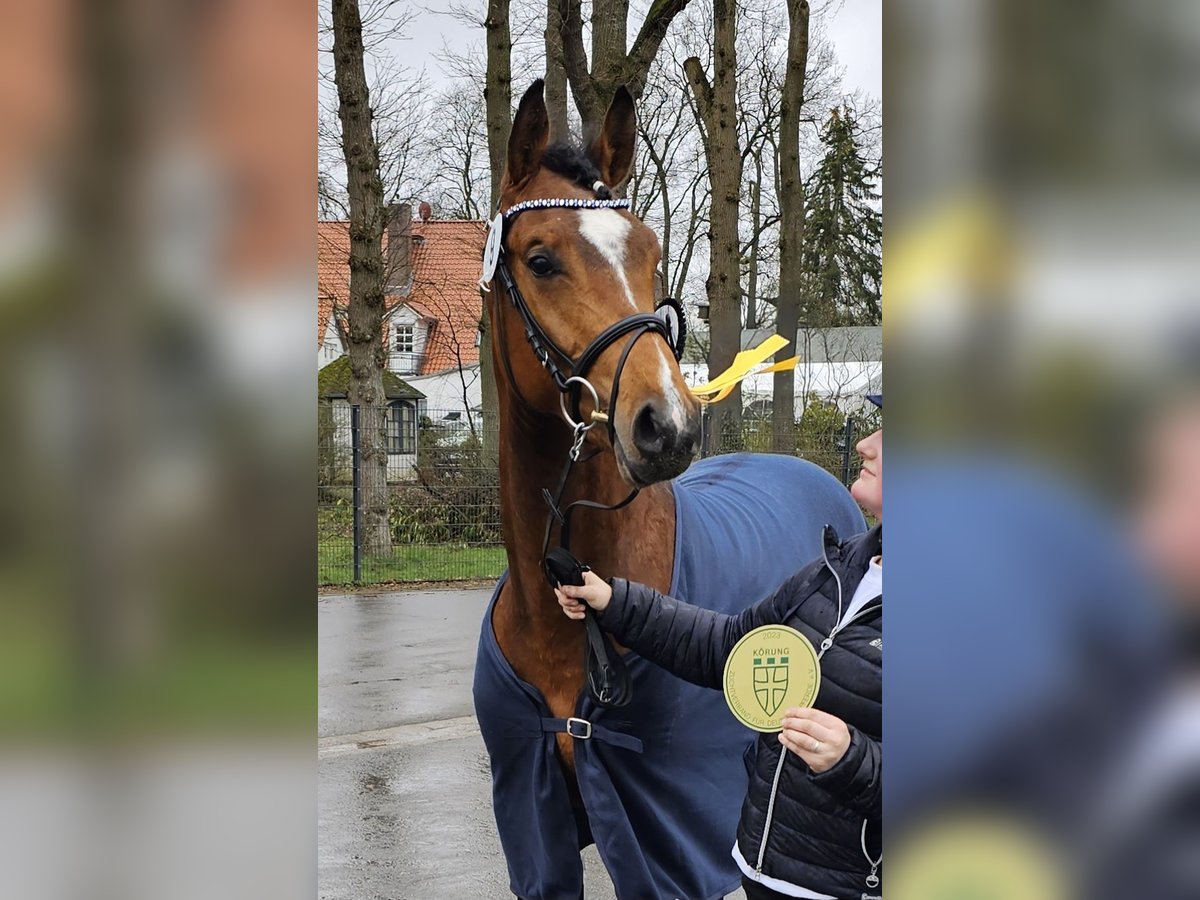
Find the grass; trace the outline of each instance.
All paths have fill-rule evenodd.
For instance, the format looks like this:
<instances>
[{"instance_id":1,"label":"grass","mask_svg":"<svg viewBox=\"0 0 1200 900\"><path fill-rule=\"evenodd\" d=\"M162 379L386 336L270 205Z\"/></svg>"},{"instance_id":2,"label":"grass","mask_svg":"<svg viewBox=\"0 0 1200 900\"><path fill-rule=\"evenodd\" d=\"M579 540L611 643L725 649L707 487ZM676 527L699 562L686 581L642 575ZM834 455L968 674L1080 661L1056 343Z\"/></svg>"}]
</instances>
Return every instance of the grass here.
<instances>
[{"instance_id":1,"label":"grass","mask_svg":"<svg viewBox=\"0 0 1200 900\"><path fill-rule=\"evenodd\" d=\"M506 567L507 561L503 546L431 545L406 545L395 545L388 556L380 558L364 557L362 567L362 583L459 581L464 580L490 580L498 577ZM323 585L353 585L353 551L349 540L321 541L318 545L318 584Z\"/></svg>"},{"instance_id":2,"label":"grass","mask_svg":"<svg viewBox=\"0 0 1200 900\"><path fill-rule=\"evenodd\" d=\"M248 643L236 635L176 638L167 650L144 662L115 665L109 670L85 671L73 656L75 648L57 632L45 627L0 637L0 735L48 736L89 735L179 734L235 728L268 729L289 728L311 722L316 696L315 645L302 641L276 644Z\"/></svg>"}]
</instances>

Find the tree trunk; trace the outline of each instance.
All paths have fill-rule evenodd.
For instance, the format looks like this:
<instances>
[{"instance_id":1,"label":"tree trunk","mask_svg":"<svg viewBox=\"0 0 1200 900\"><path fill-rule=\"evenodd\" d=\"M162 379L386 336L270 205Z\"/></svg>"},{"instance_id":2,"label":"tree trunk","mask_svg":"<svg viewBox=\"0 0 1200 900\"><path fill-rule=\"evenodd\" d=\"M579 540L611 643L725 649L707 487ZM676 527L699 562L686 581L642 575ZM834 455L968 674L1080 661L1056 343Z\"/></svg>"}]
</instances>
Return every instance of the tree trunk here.
<instances>
[{"instance_id":1,"label":"tree trunk","mask_svg":"<svg viewBox=\"0 0 1200 900\"><path fill-rule=\"evenodd\" d=\"M799 129L801 108L803 104L809 41L809 6L807 0L788 0L789 32L785 78L781 98L779 154L778 197L780 212L780 286L777 304L777 333L793 342L776 354L777 362L796 354L803 289L804 188L800 171ZM773 449L779 452L794 452L795 448L795 372L790 370L775 373L773 385Z\"/></svg>"},{"instance_id":2,"label":"tree trunk","mask_svg":"<svg viewBox=\"0 0 1200 900\"><path fill-rule=\"evenodd\" d=\"M489 0L487 17L485 21L487 62L486 83L484 90L489 159L491 167L491 207L488 216L494 215L500 192L500 181L504 168L511 121L511 41L509 15L509 0Z\"/></svg>"},{"instance_id":3,"label":"tree trunk","mask_svg":"<svg viewBox=\"0 0 1200 900\"><path fill-rule=\"evenodd\" d=\"M745 326L749 329L758 328L758 317L759 263L761 240L761 202L762 158L763 150L761 146L753 152L755 168L755 178L751 185L750 212L752 235L749 251L747 282Z\"/></svg>"},{"instance_id":4,"label":"tree trunk","mask_svg":"<svg viewBox=\"0 0 1200 900\"><path fill-rule=\"evenodd\" d=\"M581 0L563 0L562 36L563 64L582 123L582 133L585 144L598 132L609 103L618 87L625 85L636 99L640 98L652 62L673 18L686 7L689 0L653 0L631 48L627 50L629 0L594 0L592 7L592 57L590 66L583 39Z\"/></svg>"},{"instance_id":5,"label":"tree trunk","mask_svg":"<svg viewBox=\"0 0 1200 900\"><path fill-rule=\"evenodd\" d=\"M736 111L736 0L714 0L714 80L710 87L699 59L693 57L684 62L684 68L704 124L704 143L711 187L710 222L710 262L706 290L709 305L710 345L708 364L711 376L726 369L740 350L741 328L740 244L738 232L738 219L742 164L738 141ZM742 401L740 387L715 408L714 431L723 449L738 449L741 445Z\"/></svg>"},{"instance_id":6,"label":"tree trunk","mask_svg":"<svg viewBox=\"0 0 1200 900\"><path fill-rule=\"evenodd\" d=\"M650 141L646 141L649 155L655 170L654 177L660 193L663 221L660 237L661 251L661 258L657 281L661 288L661 296L670 296L670 259L672 230L671 225L672 220L671 213L669 183L663 162Z\"/></svg>"},{"instance_id":7,"label":"tree trunk","mask_svg":"<svg viewBox=\"0 0 1200 900\"><path fill-rule=\"evenodd\" d=\"M590 83L594 101L589 107L589 116L583 120L582 135L585 145L590 143L600 130L608 102L618 87L627 82L625 70L628 59L626 52L629 10L629 0L593 0L593 12L591 20L592 68Z\"/></svg>"},{"instance_id":8,"label":"tree trunk","mask_svg":"<svg viewBox=\"0 0 1200 900\"><path fill-rule=\"evenodd\" d=\"M568 135L567 78L563 60L562 13L562 0L547 0L547 23L544 35L546 62L544 95L550 124L550 142L564 138Z\"/></svg>"},{"instance_id":9,"label":"tree trunk","mask_svg":"<svg viewBox=\"0 0 1200 900\"><path fill-rule=\"evenodd\" d=\"M489 219L496 214L500 195L500 182L504 169L511 122L511 40L509 20L509 0L489 0L487 17L485 21L487 62L486 83L484 90L491 183ZM494 374L491 333L493 326L489 315L489 296L481 293L480 333L481 337L479 350L484 453L487 458L498 463L499 404Z\"/></svg>"},{"instance_id":10,"label":"tree trunk","mask_svg":"<svg viewBox=\"0 0 1200 900\"><path fill-rule=\"evenodd\" d=\"M378 151L373 130L369 93L364 70L362 26L357 0L333 0L334 60L350 211L350 297L348 309L348 352L352 374L349 402L361 406L360 430L363 539L363 552L375 556L389 552L387 457L385 442L385 399L382 378L386 358L382 330L385 307L385 269L381 241L385 220Z\"/></svg>"}]
</instances>

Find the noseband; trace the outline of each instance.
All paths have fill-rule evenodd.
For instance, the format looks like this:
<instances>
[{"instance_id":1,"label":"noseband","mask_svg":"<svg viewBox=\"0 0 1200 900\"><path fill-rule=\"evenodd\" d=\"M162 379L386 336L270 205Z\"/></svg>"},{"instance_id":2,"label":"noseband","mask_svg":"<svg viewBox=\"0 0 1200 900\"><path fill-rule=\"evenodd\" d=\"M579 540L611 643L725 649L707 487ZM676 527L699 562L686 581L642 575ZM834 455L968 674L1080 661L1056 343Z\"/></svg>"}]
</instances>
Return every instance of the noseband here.
<instances>
[{"instance_id":1,"label":"noseband","mask_svg":"<svg viewBox=\"0 0 1200 900\"><path fill-rule=\"evenodd\" d=\"M632 347L641 337L656 332L664 337L677 359L683 354L684 320L679 302L668 298L658 304L655 313L636 313L610 324L588 344L576 361L558 346L535 318L520 290L505 257L504 242L514 218L529 210L562 208L584 210L630 208L628 199L612 199L607 186L596 182L597 199L555 198L525 200L498 214L492 223L485 252L482 288L495 277L523 322L525 337L540 365L547 371L560 392L560 411L573 430L573 442L555 493L543 488L543 496L549 507L541 565L552 587L565 582L563 572L573 567L578 574L580 566L569 553L571 511L578 507L615 511L631 503L640 490L636 486L626 498L613 506L582 499L560 507L572 467L579 459L587 431L599 423L606 424L614 453L616 446L615 421L621 376ZM592 695L601 706L618 707L629 703L632 685L622 659L601 631L590 606L585 615L585 666ZM601 410L598 394L586 377L602 352L629 334L616 367L607 410ZM504 316L496 309L503 360L510 385L520 398L503 335ZM579 404L585 390L593 401L590 423L583 422ZM673 333L669 323L657 313L669 305L677 314L678 334ZM560 548L551 551L550 538L555 520L560 524Z\"/></svg>"}]
</instances>

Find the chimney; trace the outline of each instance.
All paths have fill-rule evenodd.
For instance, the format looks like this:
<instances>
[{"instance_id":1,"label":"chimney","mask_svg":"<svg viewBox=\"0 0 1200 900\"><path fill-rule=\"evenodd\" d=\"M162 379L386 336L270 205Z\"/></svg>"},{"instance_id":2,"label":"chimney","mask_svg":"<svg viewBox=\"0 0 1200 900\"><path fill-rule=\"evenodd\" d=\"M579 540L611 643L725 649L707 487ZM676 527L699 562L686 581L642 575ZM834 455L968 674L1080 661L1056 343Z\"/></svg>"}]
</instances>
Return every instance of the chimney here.
<instances>
[{"instance_id":1,"label":"chimney","mask_svg":"<svg viewBox=\"0 0 1200 900\"><path fill-rule=\"evenodd\" d=\"M419 205L419 215L422 222L427 222L431 219L432 213L432 206L426 201L422 201Z\"/></svg>"},{"instance_id":2,"label":"chimney","mask_svg":"<svg viewBox=\"0 0 1200 900\"><path fill-rule=\"evenodd\" d=\"M386 257L386 293L390 295L396 294L407 295L410 288L412 278L411 265L411 234L412 212L410 203L397 203L387 206L388 217Z\"/></svg>"}]
</instances>

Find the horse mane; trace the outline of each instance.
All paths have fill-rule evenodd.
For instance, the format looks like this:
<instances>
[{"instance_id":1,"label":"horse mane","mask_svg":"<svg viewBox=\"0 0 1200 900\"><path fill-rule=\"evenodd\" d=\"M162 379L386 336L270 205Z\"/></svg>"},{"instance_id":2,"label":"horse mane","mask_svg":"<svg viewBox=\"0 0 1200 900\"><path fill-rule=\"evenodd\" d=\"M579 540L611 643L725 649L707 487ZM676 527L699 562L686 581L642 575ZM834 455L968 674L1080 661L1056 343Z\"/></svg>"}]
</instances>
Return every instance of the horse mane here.
<instances>
[{"instance_id":1,"label":"horse mane","mask_svg":"<svg viewBox=\"0 0 1200 900\"><path fill-rule=\"evenodd\" d=\"M572 141L559 141L548 147L543 153L540 165L588 190L594 190L594 186L597 181L602 181L602 177L598 169L588 156L583 147Z\"/></svg>"}]
</instances>

